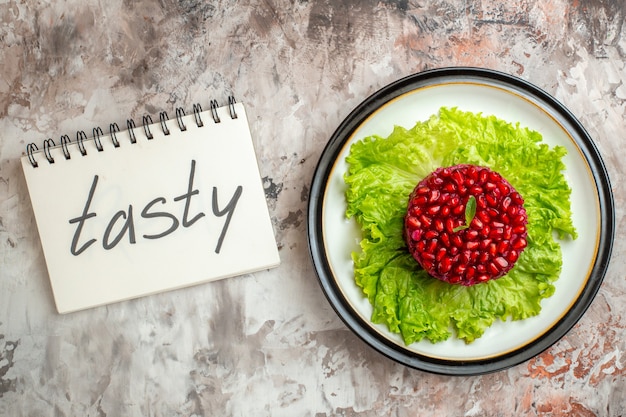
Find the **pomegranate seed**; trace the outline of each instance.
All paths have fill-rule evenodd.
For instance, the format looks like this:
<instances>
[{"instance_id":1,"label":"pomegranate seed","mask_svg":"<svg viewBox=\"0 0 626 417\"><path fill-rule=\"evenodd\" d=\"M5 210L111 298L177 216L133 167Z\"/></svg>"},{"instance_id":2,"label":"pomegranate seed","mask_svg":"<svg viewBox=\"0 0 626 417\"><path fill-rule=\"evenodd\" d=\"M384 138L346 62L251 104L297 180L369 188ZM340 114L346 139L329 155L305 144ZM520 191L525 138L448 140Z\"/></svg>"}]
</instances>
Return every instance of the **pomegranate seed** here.
<instances>
[{"instance_id":1,"label":"pomegranate seed","mask_svg":"<svg viewBox=\"0 0 626 417\"><path fill-rule=\"evenodd\" d=\"M474 185L469 190L472 195L482 195L483 191L482 187L478 186L479 185Z\"/></svg>"},{"instance_id":2,"label":"pomegranate seed","mask_svg":"<svg viewBox=\"0 0 626 417\"><path fill-rule=\"evenodd\" d=\"M435 260L435 255L431 253L427 252L424 252L422 255L423 258L431 262Z\"/></svg>"},{"instance_id":3,"label":"pomegranate seed","mask_svg":"<svg viewBox=\"0 0 626 417\"><path fill-rule=\"evenodd\" d=\"M476 196L477 202L477 207L481 209L485 209L487 206L487 204L486 199L484 194L479 194L477 198Z\"/></svg>"},{"instance_id":4,"label":"pomegranate seed","mask_svg":"<svg viewBox=\"0 0 626 417\"><path fill-rule=\"evenodd\" d=\"M432 185L439 186L443 184L444 182L443 178L439 177L433 177L431 183Z\"/></svg>"},{"instance_id":5,"label":"pomegranate seed","mask_svg":"<svg viewBox=\"0 0 626 417\"><path fill-rule=\"evenodd\" d=\"M457 205L452 209L452 213L456 215L460 215L464 213L465 209L465 206L463 205Z\"/></svg>"},{"instance_id":6,"label":"pomegranate seed","mask_svg":"<svg viewBox=\"0 0 626 417\"><path fill-rule=\"evenodd\" d=\"M459 248L463 246L463 241L460 235L458 234L454 234L451 238L451 242L454 246Z\"/></svg>"},{"instance_id":7,"label":"pomegranate seed","mask_svg":"<svg viewBox=\"0 0 626 417\"><path fill-rule=\"evenodd\" d=\"M467 230L465 237L469 240L475 240L478 236L478 231L476 230Z\"/></svg>"},{"instance_id":8,"label":"pomegranate seed","mask_svg":"<svg viewBox=\"0 0 626 417\"><path fill-rule=\"evenodd\" d=\"M410 253L427 272L434 277L453 284L472 285L503 276L512 268L527 244L527 216L522 197L501 175L485 167L470 165L457 165L436 170L417 185L411 194L404 222L406 242ZM476 209L469 221L465 203L471 195L475 199Z\"/></svg>"},{"instance_id":9,"label":"pomegranate seed","mask_svg":"<svg viewBox=\"0 0 626 417\"><path fill-rule=\"evenodd\" d=\"M526 228L524 225L519 225L512 228L512 233L519 234L521 234L525 232Z\"/></svg>"},{"instance_id":10,"label":"pomegranate seed","mask_svg":"<svg viewBox=\"0 0 626 417\"><path fill-rule=\"evenodd\" d=\"M470 262L472 256L472 252L468 250L463 250L465 251L462 251L459 258L462 265L463 264L464 265Z\"/></svg>"},{"instance_id":11,"label":"pomegranate seed","mask_svg":"<svg viewBox=\"0 0 626 417\"><path fill-rule=\"evenodd\" d=\"M476 217L475 217L472 222L472 227L479 230L483 229L485 227L483 221L480 219Z\"/></svg>"},{"instance_id":12,"label":"pomegranate seed","mask_svg":"<svg viewBox=\"0 0 626 417\"><path fill-rule=\"evenodd\" d=\"M445 230L449 233L451 234L454 233L454 228L456 227L454 219L452 217L448 217L445 221Z\"/></svg>"},{"instance_id":13,"label":"pomegranate seed","mask_svg":"<svg viewBox=\"0 0 626 417\"><path fill-rule=\"evenodd\" d=\"M421 224L417 218L412 216L409 216L406 221L408 227L412 228L413 229L418 229L421 225Z\"/></svg>"},{"instance_id":14,"label":"pomegranate seed","mask_svg":"<svg viewBox=\"0 0 626 417\"><path fill-rule=\"evenodd\" d=\"M452 262L450 258L445 258L440 262L439 267L439 271L441 274L445 274L451 270L453 265L452 266Z\"/></svg>"},{"instance_id":15,"label":"pomegranate seed","mask_svg":"<svg viewBox=\"0 0 626 417\"><path fill-rule=\"evenodd\" d=\"M501 181L497 183L497 187L501 194L508 195L510 191L510 189L508 185Z\"/></svg>"},{"instance_id":16,"label":"pomegranate seed","mask_svg":"<svg viewBox=\"0 0 626 417\"><path fill-rule=\"evenodd\" d=\"M411 202L412 205L417 206L421 206L428 202L428 201L427 197L423 196L419 196L419 197L414 198Z\"/></svg>"},{"instance_id":17,"label":"pomegranate seed","mask_svg":"<svg viewBox=\"0 0 626 417\"><path fill-rule=\"evenodd\" d=\"M512 246L515 249L519 250L523 249L527 246L527 242L525 238L521 237L520 237L513 241Z\"/></svg>"},{"instance_id":18,"label":"pomegranate seed","mask_svg":"<svg viewBox=\"0 0 626 417\"><path fill-rule=\"evenodd\" d=\"M440 235L440 238L442 242L446 248L450 247L450 238L448 233L444 233Z\"/></svg>"},{"instance_id":19,"label":"pomegranate seed","mask_svg":"<svg viewBox=\"0 0 626 417\"><path fill-rule=\"evenodd\" d=\"M507 211L511 205L512 201L511 197L507 195L502 201L501 206L505 211Z\"/></svg>"},{"instance_id":20,"label":"pomegranate seed","mask_svg":"<svg viewBox=\"0 0 626 417\"><path fill-rule=\"evenodd\" d=\"M458 170L454 170L451 175L452 180L456 183L457 186L463 185L464 181L464 177L462 173Z\"/></svg>"},{"instance_id":21,"label":"pomegranate seed","mask_svg":"<svg viewBox=\"0 0 626 417\"><path fill-rule=\"evenodd\" d=\"M433 230L429 230L424 233L424 238L427 239L433 239L439 236L439 234L437 231Z\"/></svg>"},{"instance_id":22,"label":"pomegranate seed","mask_svg":"<svg viewBox=\"0 0 626 417\"><path fill-rule=\"evenodd\" d=\"M478 248L479 246L479 242L475 241L468 241L465 245L466 248L470 250L474 250Z\"/></svg>"},{"instance_id":23,"label":"pomegranate seed","mask_svg":"<svg viewBox=\"0 0 626 417\"><path fill-rule=\"evenodd\" d=\"M427 210L427 213L431 215L434 215L438 213L441 208L441 206L437 205L432 205L434 206L430 206Z\"/></svg>"},{"instance_id":24,"label":"pomegranate seed","mask_svg":"<svg viewBox=\"0 0 626 417\"><path fill-rule=\"evenodd\" d=\"M485 223L489 223L491 219L487 211L481 211L476 213L476 217L477 217L482 221Z\"/></svg>"},{"instance_id":25,"label":"pomegranate seed","mask_svg":"<svg viewBox=\"0 0 626 417\"><path fill-rule=\"evenodd\" d=\"M509 263L505 258L500 256L501 257L498 257L494 258L494 263L499 266L500 269L504 269L508 267Z\"/></svg>"},{"instance_id":26,"label":"pomegranate seed","mask_svg":"<svg viewBox=\"0 0 626 417\"><path fill-rule=\"evenodd\" d=\"M447 281L453 284L456 284L461 282L462 281L462 277L458 275L448 278L450 279Z\"/></svg>"},{"instance_id":27,"label":"pomegranate seed","mask_svg":"<svg viewBox=\"0 0 626 417\"><path fill-rule=\"evenodd\" d=\"M472 280L476 274L476 268L473 266L468 266L466 269L465 275L467 279Z\"/></svg>"},{"instance_id":28,"label":"pomegranate seed","mask_svg":"<svg viewBox=\"0 0 626 417\"><path fill-rule=\"evenodd\" d=\"M519 252L518 252L515 250L511 250L506 254L506 258L509 263L511 263L511 264L516 262L519 256Z\"/></svg>"}]
</instances>

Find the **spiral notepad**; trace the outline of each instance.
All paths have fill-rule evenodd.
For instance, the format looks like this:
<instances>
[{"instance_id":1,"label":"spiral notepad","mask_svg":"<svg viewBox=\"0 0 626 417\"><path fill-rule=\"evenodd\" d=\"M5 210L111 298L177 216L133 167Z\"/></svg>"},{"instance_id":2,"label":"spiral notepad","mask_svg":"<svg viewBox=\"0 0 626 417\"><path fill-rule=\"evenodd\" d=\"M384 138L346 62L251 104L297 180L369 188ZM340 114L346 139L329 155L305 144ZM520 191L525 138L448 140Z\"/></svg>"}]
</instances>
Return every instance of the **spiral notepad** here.
<instances>
[{"instance_id":1,"label":"spiral notepad","mask_svg":"<svg viewBox=\"0 0 626 417\"><path fill-rule=\"evenodd\" d=\"M64 135L57 141L46 139L40 147L29 143L22 163L57 309L60 314L275 267L280 261L244 106L230 97L228 105L220 107L215 100L205 112L198 103L188 114L180 107L171 119L165 111L153 122L151 116L144 116L141 124L129 119L122 130L115 122L105 131L99 127L94 128L91 135L79 130L74 138Z\"/></svg>"}]
</instances>

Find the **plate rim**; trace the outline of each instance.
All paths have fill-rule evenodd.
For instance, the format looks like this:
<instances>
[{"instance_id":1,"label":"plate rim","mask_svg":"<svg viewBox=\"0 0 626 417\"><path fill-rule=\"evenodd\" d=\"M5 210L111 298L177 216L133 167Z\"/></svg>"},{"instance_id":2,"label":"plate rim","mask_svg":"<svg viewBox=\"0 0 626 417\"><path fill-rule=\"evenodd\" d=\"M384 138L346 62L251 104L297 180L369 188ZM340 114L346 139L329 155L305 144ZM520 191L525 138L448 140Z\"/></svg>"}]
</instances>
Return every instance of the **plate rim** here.
<instances>
[{"instance_id":1,"label":"plate rim","mask_svg":"<svg viewBox=\"0 0 626 417\"><path fill-rule=\"evenodd\" d=\"M433 373L449 375L476 375L499 371L527 361L547 349L563 337L582 317L595 297L603 281L611 258L615 229L615 210L610 179L602 158L592 138L577 118L561 103L551 95L528 81L496 70L476 67L442 67L412 74L384 86L365 99L346 116L325 145L314 172L309 193L307 220L307 237L310 257L323 292L336 313L348 328L372 348L392 360L413 368ZM341 151L354 132L377 110L390 101L412 91L432 85L445 84L453 80L457 82L467 81L496 82L535 98L540 103L567 123L574 142L590 169L598 194L600 209L599 241L596 255L585 286L570 307L558 321L542 335L519 348L504 354L476 360L455 360L434 358L411 351L381 336L372 328L372 324L360 317L344 296L333 275L330 263L326 256L322 226L323 203L328 181L334 164Z\"/></svg>"}]
</instances>

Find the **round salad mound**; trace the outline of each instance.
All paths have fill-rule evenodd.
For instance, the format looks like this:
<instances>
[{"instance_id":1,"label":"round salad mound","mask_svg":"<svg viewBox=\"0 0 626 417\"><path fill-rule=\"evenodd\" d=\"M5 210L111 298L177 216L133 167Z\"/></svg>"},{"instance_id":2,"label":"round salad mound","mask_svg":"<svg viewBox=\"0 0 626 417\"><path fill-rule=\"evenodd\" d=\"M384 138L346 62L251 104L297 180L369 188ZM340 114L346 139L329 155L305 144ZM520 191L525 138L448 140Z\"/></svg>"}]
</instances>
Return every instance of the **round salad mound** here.
<instances>
[{"instance_id":1,"label":"round salad mound","mask_svg":"<svg viewBox=\"0 0 626 417\"><path fill-rule=\"evenodd\" d=\"M397 125L387 137L371 135L353 143L346 159L348 171L344 177L346 188L346 216L355 220L361 232L360 249L353 252L354 281L372 306L371 322L384 325L390 332L400 334L407 345L423 340L438 343L453 336L468 343L475 341L496 321L520 320L539 315L543 301L555 293L563 262L561 245L578 237L572 219L570 198L571 190L564 175L566 148L559 146L551 147L544 143L540 133L492 116L441 107L436 114L408 129ZM514 267L498 279L490 279L479 285L452 285L448 281L467 278L470 265L483 265L488 276L494 277L513 264L516 255L520 255ZM409 216L406 199L415 192L409 204L423 191L417 184L432 175L433 189L423 195L434 201L422 208L424 216ZM517 245L527 244L524 250L513 248L515 222L511 207L521 204L511 185L522 198L527 220L527 236L519 228ZM415 259L407 247L417 247L421 239L427 239L424 254L430 248L432 266L426 270ZM485 181L481 193L471 193L470 179L482 184L480 173L485 167L507 180ZM492 261L463 265L451 263L458 254L458 261L481 255L481 251L490 255ZM509 253L504 252L504 242L498 250L500 228L503 238L511 232ZM505 219L486 215L505 206L509 207ZM465 168L474 174L468 175L460 188L453 176L463 175ZM458 204L447 188L457 186ZM437 179L440 174L449 172L451 177L446 187L445 178ZM507 186L509 193L491 202ZM449 280L434 279L432 273ZM413 236L418 225L424 228ZM448 199L444 205L434 203ZM494 188L489 199L489 188ZM442 261L446 255L451 261Z\"/></svg>"},{"instance_id":2,"label":"round salad mound","mask_svg":"<svg viewBox=\"0 0 626 417\"><path fill-rule=\"evenodd\" d=\"M468 164L461 164L437 169L417 184L410 196L404 222L404 235L409 251L418 263L433 277L449 283L470 286L499 278L511 270L527 245L527 226L528 218L522 197L507 180L498 173L486 167Z\"/></svg>"}]
</instances>

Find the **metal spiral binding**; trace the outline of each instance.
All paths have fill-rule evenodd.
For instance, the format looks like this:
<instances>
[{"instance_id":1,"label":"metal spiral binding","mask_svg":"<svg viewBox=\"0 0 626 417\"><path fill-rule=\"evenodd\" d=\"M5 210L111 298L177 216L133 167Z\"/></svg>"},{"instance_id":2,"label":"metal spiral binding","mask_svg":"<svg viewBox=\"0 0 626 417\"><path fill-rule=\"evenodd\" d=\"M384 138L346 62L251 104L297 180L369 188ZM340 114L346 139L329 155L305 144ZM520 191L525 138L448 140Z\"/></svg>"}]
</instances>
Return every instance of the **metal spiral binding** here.
<instances>
[{"instance_id":1,"label":"metal spiral binding","mask_svg":"<svg viewBox=\"0 0 626 417\"><path fill-rule=\"evenodd\" d=\"M114 122L110 124L109 128L109 132L111 139L112 142L115 148L119 148L120 144L115 133L120 131L118 124Z\"/></svg>"},{"instance_id":2,"label":"metal spiral binding","mask_svg":"<svg viewBox=\"0 0 626 417\"><path fill-rule=\"evenodd\" d=\"M143 118L143 126L146 137L149 140L153 139L153 135L152 134L149 126L153 123L152 119L150 115L144 115Z\"/></svg>"},{"instance_id":3,"label":"metal spiral binding","mask_svg":"<svg viewBox=\"0 0 626 417\"><path fill-rule=\"evenodd\" d=\"M49 138L43 141L43 154L50 165L56 162L50 150L57 146L53 140ZM114 147L118 148L122 145L117 135L122 131L117 123L110 123L109 128L109 137ZM151 128L154 124L152 117L145 114L142 119L142 127L146 139L150 140L154 138ZM82 156L88 155L84 142L89 139L85 131L79 130L76 134L76 142L78 149ZM26 149L27 156L31 165L35 168L40 166L34 154L40 151L36 144L28 143ZM104 133L100 127L94 127L92 131L94 144L99 152L104 151L102 140ZM68 135L61 135L60 140L60 146L65 160L71 159L71 153L68 147L72 142ZM164 135L170 135L171 131L168 124L170 120L166 111L160 111L159 116L159 124ZM128 136L131 144L137 143L136 122L131 118L126 121ZM194 103L192 109L195 123L198 128L204 127L204 122L201 114L203 110L199 103ZM188 129L183 119L186 115L185 111L181 106L175 109L178 128L182 132ZM210 107L211 117L216 124L222 122L217 111L219 107L217 100L210 100ZM236 99L232 96L228 96L228 108L230 119L238 119L235 107Z\"/></svg>"},{"instance_id":4,"label":"metal spiral binding","mask_svg":"<svg viewBox=\"0 0 626 417\"><path fill-rule=\"evenodd\" d=\"M50 148L55 146L54 140L50 139L46 139L44 142L44 154L49 163L54 163L55 161L53 157L51 156L50 152Z\"/></svg>"},{"instance_id":5,"label":"metal spiral binding","mask_svg":"<svg viewBox=\"0 0 626 417\"><path fill-rule=\"evenodd\" d=\"M210 105L212 117L215 123L220 123L221 121L217 112L217 110L219 106L218 102L215 100L211 100L210 103Z\"/></svg>"},{"instance_id":6,"label":"metal spiral binding","mask_svg":"<svg viewBox=\"0 0 626 417\"><path fill-rule=\"evenodd\" d=\"M93 128L93 136L94 142L96 145L97 150L102 153L103 149L104 149L100 140L100 136L104 134L101 128L100 127L97 127Z\"/></svg>"},{"instance_id":7,"label":"metal spiral binding","mask_svg":"<svg viewBox=\"0 0 626 417\"><path fill-rule=\"evenodd\" d=\"M129 134L129 138L132 145L136 143L136 136L134 130L136 127L135 123L133 119L127 119L127 130Z\"/></svg>"},{"instance_id":8,"label":"metal spiral binding","mask_svg":"<svg viewBox=\"0 0 626 417\"><path fill-rule=\"evenodd\" d=\"M232 119L237 119L237 117L238 117L234 106L236 102L234 96L229 96L228 101L229 110L231 118Z\"/></svg>"},{"instance_id":9,"label":"metal spiral binding","mask_svg":"<svg viewBox=\"0 0 626 417\"><path fill-rule=\"evenodd\" d=\"M163 134L167 136L170 135L170 131L166 123L169 119L169 118L166 111L163 111L159 113L161 127Z\"/></svg>"},{"instance_id":10,"label":"metal spiral binding","mask_svg":"<svg viewBox=\"0 0 626 417\"><path fill-rule=\"evenodd\" d=\"M71 141L68 135L62 135L60 139L62 149L65 159L67 160L71 158L71 156L67 146L67 144L71 142Z\"/></svg>"},{"instance_id":11,"label":"metal spiral binding","mask_svg":"<svg viewBox=\"0 0 626 417\"><path fill-rule=\"evenodd\" d=\"M34 143L30 143L28 144L27 145L27 154L30 162L33 167L36 168L38 167L38 164L33 155L34 152L38 151L38 147Z\"/></svg>"},{"instance_id":12,"label":"metal spiral binding","mask_svg":"<svg viewBox=\"0 0 626 417\"><path fill-rule=\"evenodd\" d=\"M87 155L87 152L84 146L84 145L83 141L88 139L84 131L78 131L77 134L77 141L79 149L79 150L83 156Z\"/></svg>"},{"instance_id":13,"label":"metal spiral binding","mask_svg":"<svg viewBox=\"0 0 626 417\"><path fill-rule=\"evenodd\" d=\"M185 111L182 107L178 107L177 109L176 107L176 117L180 131L185 131L188 129L187 128L182 119L185 115Z\"/></svg>"},{"instance_id":14,"label":"metal spiral binding","mask_svg":"<svg viewBox=\"0 0 626 417\"><path fill-rule=\"evenodd\" d=\"M199 128L204 126L200 113L202 112L202 108L200 104L196 103L197 104L193 104L193 108L194 116L196 124Z\"/></svg>"}]
</instances>

